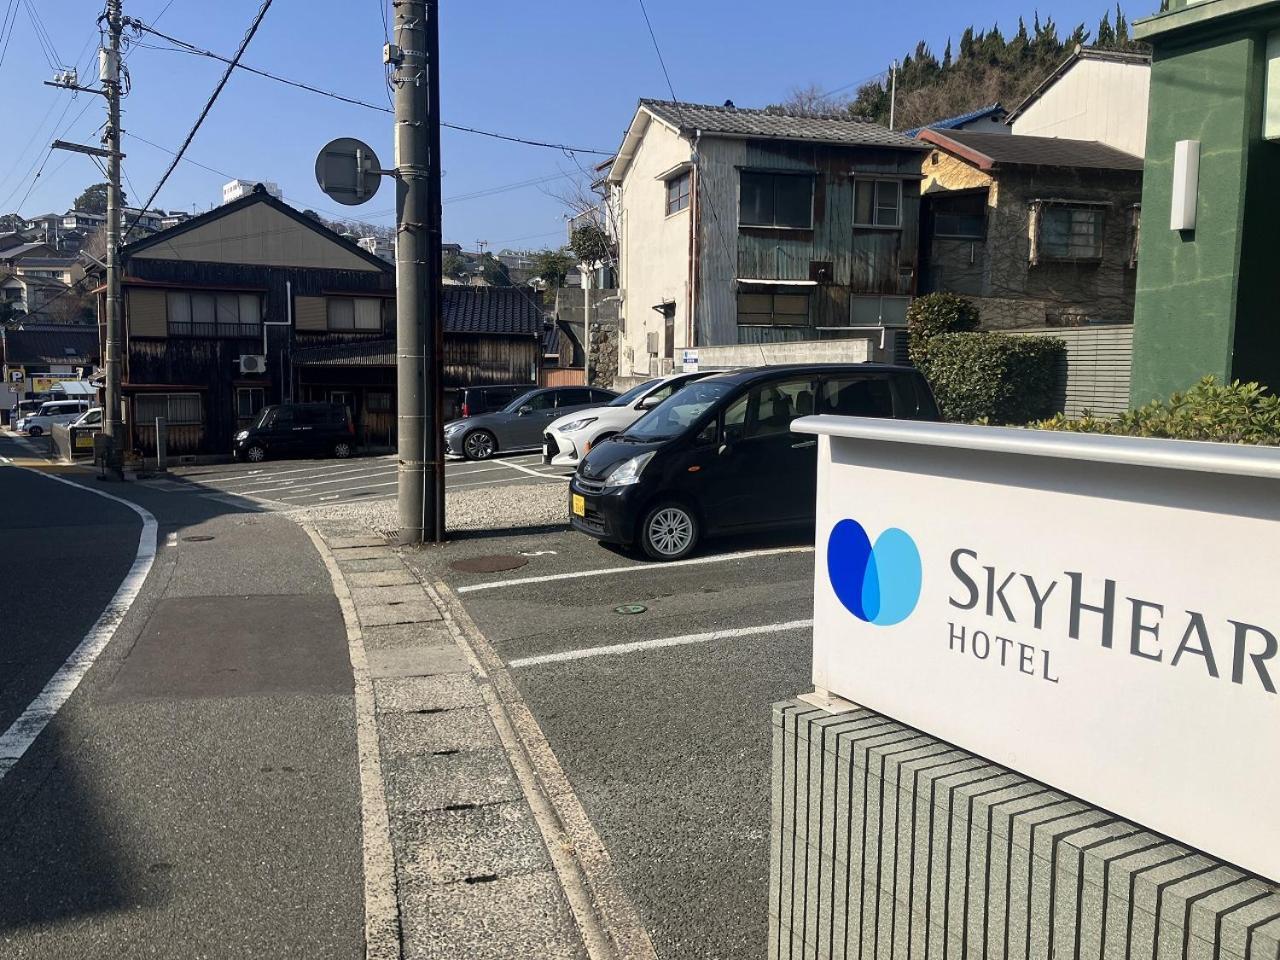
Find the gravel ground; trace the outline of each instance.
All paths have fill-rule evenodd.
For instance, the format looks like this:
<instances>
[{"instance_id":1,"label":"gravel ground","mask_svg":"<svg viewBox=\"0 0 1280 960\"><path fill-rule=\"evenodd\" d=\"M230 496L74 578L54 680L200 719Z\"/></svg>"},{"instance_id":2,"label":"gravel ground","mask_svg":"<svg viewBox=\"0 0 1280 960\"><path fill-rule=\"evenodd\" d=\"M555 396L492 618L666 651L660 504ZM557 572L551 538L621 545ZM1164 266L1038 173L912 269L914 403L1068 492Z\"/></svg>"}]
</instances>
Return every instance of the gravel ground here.
<instances>
[{"instance_id":1,"label":"gravel ground","mask_svg":"<svg viewBox=\"0 0 1280 960\"><path fill-rule=\"evenodd\" d=\"M480 489L464 489L446 493L447 528L452 531L473 530L495 530L567 524L567 484L541 481L527 484L502 485ZM399 528L397 501L393 499L353 502L290 511L292 515L390 536Z\"/></svg>"}]
</instances>

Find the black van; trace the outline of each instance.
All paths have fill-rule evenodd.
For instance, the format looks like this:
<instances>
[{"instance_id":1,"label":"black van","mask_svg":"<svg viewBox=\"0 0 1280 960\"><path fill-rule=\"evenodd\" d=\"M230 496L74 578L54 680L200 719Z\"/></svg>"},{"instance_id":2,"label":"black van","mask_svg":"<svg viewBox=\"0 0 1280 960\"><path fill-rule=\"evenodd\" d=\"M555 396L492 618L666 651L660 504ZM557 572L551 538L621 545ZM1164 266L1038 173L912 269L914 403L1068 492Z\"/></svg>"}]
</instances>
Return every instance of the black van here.
<instances>
[{"instance_id":1,"label":"black van","mask_svg":"<svg viewBox=\"0 0 1280 960\"><path fill-rule=\"evenodd\" d=\"M260 462L268 458L334 457L345 458L352 456L356 449L354 424L349 410L343 404L327 403L296 403L268 406L263 408L253 426L236 433L233 451L236 460Z\"/></svg>"},{"instance_id":2,"label":"black van","mask_svg":"<svg viewBox=\"0 0 1280 960\"><path fill-rule=\"evenodd\" d=\"M816 437L791 433L791 421L809 413L937 421L939 412L927 383L916 368L873 364L812 364L758 368L713 376L688 384L630 427L627 432L593 448L581 462L569 485L570 522L576 529L607 542L639 546L654 560L675 560L687 556L704 536L813 522L816 505Z\"/></svg>"}]
</instances>

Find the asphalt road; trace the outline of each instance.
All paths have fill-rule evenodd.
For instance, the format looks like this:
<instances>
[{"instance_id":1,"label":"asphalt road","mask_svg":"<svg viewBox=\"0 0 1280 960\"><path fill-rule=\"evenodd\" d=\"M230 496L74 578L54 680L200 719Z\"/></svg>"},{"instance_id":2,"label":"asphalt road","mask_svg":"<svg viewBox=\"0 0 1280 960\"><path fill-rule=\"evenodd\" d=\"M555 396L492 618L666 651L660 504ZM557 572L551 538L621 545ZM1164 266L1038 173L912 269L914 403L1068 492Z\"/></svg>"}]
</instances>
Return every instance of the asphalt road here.
<instances>
[{"instance_id":1,"label":"asphalt road","mask_svg":"<svg viewBox=\"0 0 1280 960\"><path fill-rule=\"evenodd\" d=\"M456 590L475 623L503 657L605 844L663 960L706 960L761 955L766 945L770 759L770 704L810 689L810 634L813 558L811 533L712 542L685 565L653 564L619 553L567 529L555 532L462 539L417 559ZM461 574L450 565L461 558L503 554L528 560L522 568L495 574ZM641 605L643 613L617 612L623 605ZM607 649L618 644L637 644L619 652Z\"/></svg>"},{"instance_id":2,"label":"asphalt road","mask_svg":"<svg viewBox=\"0 0 1280 960\"><path fill-rule=\"evenodd\" d=\"M275 509L324 506L346 502L395 498L397 461L394 455L337 460L284 460L253 464L245 463L183 467L172 470L170 479L147 482L166 491L235 496ZM446 484L447 490L528 483L539 478L555 479L568 476L573 470L543 465L540 454L516 454L482 462L446 461Z\"/></svg>"},{"instance_id":3,"label":"asphalt road","mask_svg":"<svg viewBox=\"0 0 1280 960\"><path fill-rule=\"evenodd\" d=\"M356 958L364 955L360 809L351 678L342 619L323 566L304 532L282 515L246 512L204 497L175 497L133 483L102 485L145 506L159 521L159 553L140 594L109 644L67 702L0 784L0 954L6 958L241 957ZM0 463L0 541L24 552L8 551L0 617L4 670L2 731L23 700L39 689L114 591L136 548L139 522L131 510L47 478ZM11 439L0 437L0 456L20 459ZM66 474L89 486L100 482L76 470Z\"/></svg>"}]
</instances>

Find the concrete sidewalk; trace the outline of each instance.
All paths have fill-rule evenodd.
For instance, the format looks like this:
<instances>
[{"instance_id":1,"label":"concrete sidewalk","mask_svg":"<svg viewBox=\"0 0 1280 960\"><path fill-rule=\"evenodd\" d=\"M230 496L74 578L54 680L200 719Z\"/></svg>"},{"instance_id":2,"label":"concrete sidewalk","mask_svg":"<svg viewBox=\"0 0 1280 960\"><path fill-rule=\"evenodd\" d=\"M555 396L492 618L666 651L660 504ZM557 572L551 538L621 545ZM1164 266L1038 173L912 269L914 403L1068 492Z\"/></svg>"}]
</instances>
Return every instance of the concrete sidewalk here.
<instances>
[{"instance_id":1,"label":"concrete sidewalk","mask_svg":"<svg viewBox=\"0 0 1280 960\"><path fill-rule=\"evenodd\" d=\"M366 933L370 958L591 958L653 958L653 948L635 912L618 887L609 858L503 666L442 584L424 584L383 539L329 526L304 525L327 563L347 626L354 675L365 826Z\"/></svg>"}]
</instances>

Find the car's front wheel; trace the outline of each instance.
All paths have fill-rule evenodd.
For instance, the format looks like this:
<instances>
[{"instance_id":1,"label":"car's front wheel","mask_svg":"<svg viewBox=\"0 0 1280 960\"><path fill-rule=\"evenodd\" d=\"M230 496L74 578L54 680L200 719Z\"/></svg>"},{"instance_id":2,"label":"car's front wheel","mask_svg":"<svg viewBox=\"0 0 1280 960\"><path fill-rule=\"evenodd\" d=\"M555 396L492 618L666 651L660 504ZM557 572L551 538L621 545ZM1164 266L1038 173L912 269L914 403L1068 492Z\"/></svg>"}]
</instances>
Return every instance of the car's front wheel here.
<instances>
[{"instance_id":1,"label":"car's front wheel","mask_svg":"<svg viewBox=\"0 0 1280 960\"><path fill-rule=\"evenodd\" d=\"M245 453L246 460L253 463L260 463L266 459L266 452L265 448L258 444L253 444L246 448Z\"/></svg>"},{"instance_id":2,"label":"car's front wheel","mask_svg":"<svg viewBox=\"0 0 1280 960\"><path fill-rule=\"evenodd\" d=\"M466 435L463 442L463 451L466 459L476 461L486 460L492 457L498 448L495 436L487 430L474 430Z\"/></svg>"},{"instance_id":3,"label":"car's front wheel","mask_svg":"<svg viewBox=\"0 0 1280 960\"><path fill-rule=\"evenodd\" d=\"M29 428L28 432L29 436L34 437L38 437L42 435L44 431L41 427L37 425Z\"/></svg>"},{"instance_id":4,"label":"car's front wheel","mask_svg":"<svg viewBox=\"0 0 1280 960\"><path fill-rule=\"evenodd\" d=\"M346 459L351 457L353 452L351 444L346 441L339 441L334 445L333 452L334 457L340 459Z\"/></svg>"},{"instance_id":5,"label":"car's front wheel","mask_svg":"<svg viewBox=\"0 0 1280 960\"><path fill-rule=\"evenodd\" d=\"M648 512L641 524L639 542L646 555L657 561L674 561L688 556L696 547L700 532L697 517L686 505L677 502L667 501L657 505Z\"/></svg>"}]
</instances>

